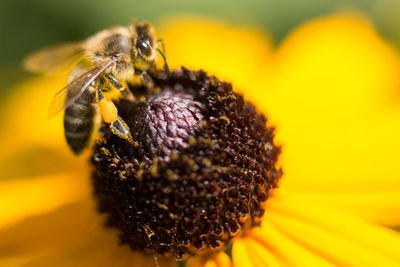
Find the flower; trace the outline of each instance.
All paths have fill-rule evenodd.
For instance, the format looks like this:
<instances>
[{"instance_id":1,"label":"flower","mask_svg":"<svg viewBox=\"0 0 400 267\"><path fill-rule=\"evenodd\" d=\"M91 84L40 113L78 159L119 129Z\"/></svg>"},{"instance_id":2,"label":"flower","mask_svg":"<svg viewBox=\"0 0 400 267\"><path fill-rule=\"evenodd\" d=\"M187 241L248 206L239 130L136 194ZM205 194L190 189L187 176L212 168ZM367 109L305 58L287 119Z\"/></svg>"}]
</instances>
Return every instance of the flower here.
<instances>
[{"instance_id":1,"label":"flower","mask_svg":"<svg viewBox=\"0 0 400 267\"><path fill-rule=\"evenodd\" d=\"M172 254L177 259L184 259L194 254L202 254L226 247L230 241L249 228L259 224L264 212L263 205L277 184L283 172L276 165L280 149L273 142L273 128L269 127L265 117L257 113L253 105L244 101L242 96L233 92L230 84L221 82L217 78L208 76L202 71L192 71L182 68L166 74L162 71L148 71L153 83L149 85L131 85L132 92L145 92L143 100L135 101L122 100L117 104L120 116L126 121L132 133L132 137L137 143L134 150L129 143L112 133L107 125L102 126L98 134L104 138L95 144L91 161L93 166L92 177L94 192L101 211L108 213L108 223L121 230L121 241L128 244L135 250L151 249L161 255Z\"/></svg>"},{"instance_id":2,"label":"flower","mask_svg":"<svg viewBox=\"0 0 400 267\"><path fill-rule=\"evenodd\" d=\"M294 30L277 49L273 49L270 41L261 33L253 30L235 29L220 22L189 18L179 18L169 23L160 34L167 45L167 57L171 66L184 65L191 68L204 68L224 80L232 81L234 87L266 114L276 127L277 140L284 146L280 163L284 168L285 174L273 197L267 201L266 212L261 227L255 228L233 242L231 259L224 253L194 256L188 260L187 266L231 266L300 265L399 265L398 249L400 242L400 234L382 225L400 225L400 182L396 158L400 145L398 138L400 131L399 59L396 51L385 42L367 20L359 16L336 15L310 21ZM64 77L41 78L19 85L3 110L3 128L0 132L0 166L2 179L0 183L0 266L28 265L87 266L123 266L134 263L138 266L153 264L153 256L130 251L127 246L119 246L115 229L103 228L103 216L97 213L90 192L86 155L76 158L68 151L62 138L61 116L51 121L44 120L54 90L64 83ZM160 265L176 265L173 260L160 258Z\"/></svg>"}]
</instances>

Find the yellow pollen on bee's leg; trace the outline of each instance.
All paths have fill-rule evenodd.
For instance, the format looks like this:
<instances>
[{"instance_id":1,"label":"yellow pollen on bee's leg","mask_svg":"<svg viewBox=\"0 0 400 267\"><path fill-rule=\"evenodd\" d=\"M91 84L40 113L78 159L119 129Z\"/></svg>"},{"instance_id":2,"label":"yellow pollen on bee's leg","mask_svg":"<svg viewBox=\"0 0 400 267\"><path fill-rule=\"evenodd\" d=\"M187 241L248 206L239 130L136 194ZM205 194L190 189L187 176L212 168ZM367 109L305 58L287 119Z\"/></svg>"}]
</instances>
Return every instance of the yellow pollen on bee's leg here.
<instances>
[{"instance_id":1,"label":"yellow pollen on bee's leg","mask_svg":"<svg viewBox=\"0 0 400 267\"><path fill-rule=\"evenodd\" d=\"M114 103L110 100L104 98L99 101L99 106L100 112L104 122L106 123L110 123L115 121L118 117L118 111Z\"/></svg>"}]
</instances>

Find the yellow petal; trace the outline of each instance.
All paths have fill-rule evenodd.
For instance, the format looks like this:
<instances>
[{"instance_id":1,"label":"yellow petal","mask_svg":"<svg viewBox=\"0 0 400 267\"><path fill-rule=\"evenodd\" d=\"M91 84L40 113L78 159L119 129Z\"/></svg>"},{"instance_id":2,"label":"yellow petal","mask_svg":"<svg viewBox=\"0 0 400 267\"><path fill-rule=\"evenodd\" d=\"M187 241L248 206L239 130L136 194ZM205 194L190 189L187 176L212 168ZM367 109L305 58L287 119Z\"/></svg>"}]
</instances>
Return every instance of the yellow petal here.
<instances>
[{"instance_id":1,"label":"yellow petal","mask_svg":"<svg viewBox=\"0 0 400 267\"><path fill-rule=\"evenodd\" d=\"M24 82L11 89L13 93L9 98L4 101L5 106L1 114L3 122L0 127L0 144L5 144L5 147L12 149L18 145L22 146L27 143L61 145L64 143L63 136L62 114L58 114L56 117L48 119L47 114L50 104L56 92L66 85L66 76L56 76L48 77L42 76Z\"/></svg>"},{"instance_id":2,"label":"yellow petal","mask_svg":"<svg viewBox=\"0 0 400 267\"><path fill-rule=\"evenodd\" d=\"M44 175L51 175L57 173L75 171L73 172L81 173L87 169L87 164L83 158L88 156L86 154L79 158L72 154L68 148L64 139L62 118L62 114L58 114L55 118L47 119L47 113L48 109L55 92L64 86L66 82L66 77L62 76L48 77L43 76L24 82L12 89L14 91L9 98L3 101L4 108L1 114L3 121L0 126L0 147L2 148L0 154L0 180L21 177L26 177Z\"/></svg>"},{"instance_id":3,"label":"yellow petal","mask_svg":"<svg viewBox=\"0 0 400 267\"><path fill-rule=\"evenodd\" d=\"M1 255L13 256L24 255L27 253L47 252L53 249L59 249L66 246L71 245L77 242L82 238L86 238L97 233L102 226L103 217L97 214L95 204L89 200L86 200L59 207L55 210L33 216L0 230L0 250L5 253Z\"/></svg>"},{"instance_id":4,"label":"yellow petal","mask_svg":"<svg viewBox=\"0 0 400 267\"><path fill-rule=\"evenodd\" d=\"M321 205L316 201L312 203L287 201L287 199L275 197L269 204L269 212L264 219L267 220L283 233L314 253L338 265L383 266L397 266L400 262L400 255L397 251L400 246L400 235L396 232L386 228L365 222L345 213L330 209L325 206Z\"/></svg>"},{"instance_id":5,"label":"yellow petal","mask_svg":"<svg viewBox=\"0 0 400 267\"><path fill-rule=\"evenodd\" d=\"M0 250L2 253L0 256L0 262L24 257L37 254L37 256L29 260L24 266L124 266L135 264L138 266L154 266L155 262L154 255L138 253L132 252L128 246L119 245L118 236L118 232L113 229L104 228L104 216L99 215L96 211L94 202L90 200L85 200L68 205L42 215L35 216L15 224L6 229L0 230ZM159 257L160 266L176 266L175 261L166 259Z\"/></svg>"},{"instance_id":6,"label":"yellow petal","mask_svg":"<svg viewBox=\"0 0 400 267\"><path fill-rule=\"evenodd\" d=\"M157 260L150 254L146 254L139 252L133 252L127 245L121 246L111 243L104 243L105 239L101 237L90 237L90 239L83 242L79 240L74 247L70 247L57 251L53 251L47 255L39 257L23 265L28 267L55 266L105 266L119 266L123 267L128 266L149 266L170 267L178 266L174 259L170 259L158 257Z\"/></svg>"},{"instance_id":7,"label":"yellow petal","mask_svg":"<svg viewBox=\"0 0 400 267\"><path fill-rule=\"evenodd\" d=\"M266 62L270 56L271 42L268 38L265 33L255 30L254 27L242 28L235 28L221 21L202 18L188 17L182 16L167 19L160 24L159 31L159 35L163 40L166 46L166 51L168 62L174 68L182 66L195 69L203 69L212 75L216 75L220 79L232 82L236 90L242 90L251 86Z\"/></svg>"},{"instance_id":8,"label":"yellow petal","mask_svg":"<svg viewBox=\"0 0 400 267\"><path fill-rule=\"evenodd\" d=\"M1 229L24 218L34 215L45 213L63 205L73 202L83 197L88 195L90 191L87 179L83 177L76 177L67 174L61 175L6 181L0 183L0 229Z\"/></svg>"},{"instance_id":9,"label":"yellow petal","mask_svg":"<svg viewBox=\"0 0 400 267\"><path fill-rule=\"evenodd\" d=\"M267 249L268 249L273 253L280 256L289 266L334 266L322 257L310 251L306 248L292 239L288 237L281 232L273 225L266 219L263 223L262 228L258 227L251 230L249 236Z\"/></svg>"},{"instance_id":10,"label":"yellow petal","mask_svg":"<svg viewBox=\"0 0 400 267\"><path fill-rule=\"evenodd\" d=\"M189 259L186 264L187 267L231 267L232 265L231 259L230 259L228 255L222 252L221 252L210 255L204 256L196 256L189 258Z\"/></svg>"},{"instance_id":11,"label":"yellow petal","mask_svg":"<svg viewBox=\"0 0 400 267\"><path fill-rule=\"evenodd\" d=\"M24 264L28 263L37 257L38 257L38 254L27 254L22 256L16 257L0 257L0 266L6 267L23 266L24 266Z\"/></svg>"},{"instance_id":12,"label":"yellow petal","mask_svg":"<svg viewBox=\"0 0 400 267\"><path fill-rule=\"evenodd\" d=\"M74 173L83 177L87 172L88 167L87 160L83 159L87 156L75 157L66 146L53 146L46 143L40 144L34 144L25 144L22 146L10 146L7 152L2 151L0 155L0 181L18 178L32 178L40 176L45 176L54 175L62 173Z\"/></svg>"},{"instance_id":13,"label":"yellow petal","mask_svg":"<svg viewBox=\"0 0 400 267\"><path fill-rule=\"evenodd\" d=\"M343 187L362 188L366 185L379 187L382 183L400 187L400 170L398 162L398 152L400 148L400 66L398 54L378 34L372 25L364 18L347 15L338 15L325 18L315 19L299 27L283 42L265 75L270 75L257 87L250 94L258 96L253 98L261 109L266 112L277 127L277 138L283 145L283 153L280 161L284 167L286 176L282 181L282 185L298 188L326 188L335 189Z\"/></svg>"},{"instance_id":14,"label":"yellow petal","mask_svg":"<svg viewBox=\"0 0 400 267\"><path fill-rule=\"evenodd\" d=\"M352 188L349 190L345 188L337 190L322 189L318 190L296 190L293 188L288 189L284 188L276 192L279 195L284 194L287 199L296 202L308 202L310 205L317 200L320 204L324 204L331 207L345 211L353 215L357 215L372 222L395 226L400 225L400 188L382 187L359 190Z\"/></svg>"},{"instance_id":15,"label":"yellow petal","mask_svg":"<svg viewBox=\"0 0 400 267\"><path fill-rule=\"evenodd\" d=\"M275 253L251 238L246 237L239 239L235 240L232 250L233 265L236 267L245 266L253 267L274 266L286 266L288 262L286 262Z\"/></svg>"}]
</instances>

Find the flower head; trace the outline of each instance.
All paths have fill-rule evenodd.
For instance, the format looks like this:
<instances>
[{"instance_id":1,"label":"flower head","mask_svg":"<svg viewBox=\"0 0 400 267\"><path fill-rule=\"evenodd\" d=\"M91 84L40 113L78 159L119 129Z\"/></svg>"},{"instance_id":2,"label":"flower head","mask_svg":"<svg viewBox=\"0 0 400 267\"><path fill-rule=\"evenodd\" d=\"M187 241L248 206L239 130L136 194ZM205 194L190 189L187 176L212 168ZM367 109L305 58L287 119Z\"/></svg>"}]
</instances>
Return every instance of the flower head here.
<instances>
[{"instance_id":1,"label":"flower head","mask_svg":"<svg viewBox=\"0 0 400 267\"><path fill-rule=\"evenodd\" d=\"M130 127L134 141L138 143L137 148L112 134L108 127L104 126L100 131L104 141L96 143L92 160L94 168L93 177L95 194L99 200L101 210L109 213L109 223L116 226L122 231L121 240L136 250L153 250L161 255L172 254L179 260L186 255L202 253L206 250L216 250L227 246L232 238L242 232L243 228L257 225L265 212L263 206L282 173L275 167L279 150L273 143L273 130L266 127L266 118L257 113L252 105L245 102L241 96L233 92L230 85L209 77L202 71L193 72L183 68L168 75L164 73L150 73L159 92L145 94L145 100L138 102L122 101L119 105L120 114ZM144 91L137 87L132 86L132 92ZM154 90L154 86L143 90Z\"/></svg>"}]
</instances>

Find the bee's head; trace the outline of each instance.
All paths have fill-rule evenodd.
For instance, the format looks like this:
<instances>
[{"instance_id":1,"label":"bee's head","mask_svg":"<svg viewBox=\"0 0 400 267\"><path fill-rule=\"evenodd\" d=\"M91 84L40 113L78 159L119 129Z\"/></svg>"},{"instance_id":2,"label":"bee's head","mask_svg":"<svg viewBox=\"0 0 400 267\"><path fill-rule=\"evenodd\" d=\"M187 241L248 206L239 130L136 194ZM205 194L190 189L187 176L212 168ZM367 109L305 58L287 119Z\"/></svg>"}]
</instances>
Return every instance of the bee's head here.
<instances>
[{"instance_id":1,"label":"bee's head","mask_svg":"<svg viewBox=\"0 0 400 267\"><path fill-rule=\"evenodd\" d=\"M135 61L141 60L147 62L154 62L156 55L156 39L154 29L150 23L146 22L132 22L129 28L131 33L132 39L132 49L131 53L134 60Z\"/></svg>"}]
</instances>

